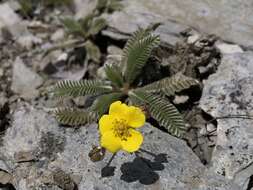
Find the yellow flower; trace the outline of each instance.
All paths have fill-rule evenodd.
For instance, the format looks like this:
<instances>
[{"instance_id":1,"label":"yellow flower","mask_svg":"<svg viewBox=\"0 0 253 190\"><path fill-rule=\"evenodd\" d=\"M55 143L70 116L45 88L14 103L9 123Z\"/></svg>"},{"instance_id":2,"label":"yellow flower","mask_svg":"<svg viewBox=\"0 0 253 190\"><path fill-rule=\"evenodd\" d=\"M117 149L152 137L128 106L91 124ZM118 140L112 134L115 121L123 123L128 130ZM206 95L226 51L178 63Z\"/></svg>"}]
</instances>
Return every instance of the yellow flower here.
<instances>
[{"instance_id":1,"label":"yellow flower","mask_svg":"<svg viewBox=\"0 0 253 190\"><path fill-rule=\"evenodd\" d=\"M110 107L108 115L104 115L100 118L99 123L99 128L101 135L101 146L105 148L109 151L113 153L117 152L121 149L128 152L132 152L137 151L140 147L143 141L143 137L141 133L135 130L135 129L143 126L145 122L145 116L141 109L137 107L127 105L119 101L115 101L117 102L112 103Z\"/></svg>"}]
</instances>

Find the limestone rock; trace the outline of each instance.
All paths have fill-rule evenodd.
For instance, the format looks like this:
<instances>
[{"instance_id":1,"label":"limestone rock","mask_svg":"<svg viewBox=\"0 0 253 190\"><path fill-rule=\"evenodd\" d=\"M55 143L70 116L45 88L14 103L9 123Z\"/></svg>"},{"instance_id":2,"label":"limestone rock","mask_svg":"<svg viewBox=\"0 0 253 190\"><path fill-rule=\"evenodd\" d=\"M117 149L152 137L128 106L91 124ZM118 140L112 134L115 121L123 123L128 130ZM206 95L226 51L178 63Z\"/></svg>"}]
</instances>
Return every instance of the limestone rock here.
<instances>
[{"instance_id":1,"label":"limestone rock","mask_svg":"<svg viewBox=\"0 0 253 190\"><path fill-rule=\"evenodd\" d=\"M115 12L108 17L109 26L120 33L126 34L135 31L137 27L144 27L151 23L158 22L164 23L167 20L173 20L184 25L193 27L202 32L205 32L211 34L215 34L225 40L239 44L248 47L253 48L253 40L252 42L253 35L252 31L253 27L253 12L252 14L253 5L251 1L245 0L235 0L232 2L229 0L218 1L208 0L190 0L186 1L164 0L125 0L124 3L124 11L120 12Z\"/></svg>"},{"instance_id":2,"label":"limestone rock","mask_svg":"<svg viewBox=\"0 0 253 190\"><path fill-rule=\"evenodd\" d=\"M12 27L20 22L21 20L8 3L3 3L1 4L0 5L0 42L1 44L4 40L2 32L2 29L6 29L8 30Z\"/></svg>"},{"instance_id":3,"label":"limestone rock","mask_svg":"<svg viewBox=\"0 0 253 190\"><path fill-rule=\"evenodd\" d=\"M11 89L16 93L20 94L21 97L28 99L36 97L38 94L37 88L42 85L43 81L41 77L36 73L26 66L21 59L22 58L17 57L13 64L13 72Z\"/></svg>"},{"instance_id":4,"label":"limestone rock","mask_svg":"<svg viewBox=\"0 0 253 190\"><path fill-rule=\"evenodd\" d=\"M65 33L64 29L59 29L57 30L52 34L51 39L53 42L57 42L63 40Z\"/></svg>"},{"instance_id":5,"label":"limestone rock","mask_svg":"<svg viewBox=\"0 0 253 190\"><path fill-rule=\"evenodd\" d=\"M0 5L0 43L4 40L2 36L1 31L3 29L7 29L5 30L9 31L13 38L20 46L27 49L31 49L33 45L41 44L42 43L42 39L34 35L28 31L27 26L29 23L26 21L21 19L15 12L13 8L12 9L13 5L12 1L1 4Z\"/></svg>"},{"instance_id":6,"label":"limestone rock","mask_svg":"<svg viewBox=\"0 0 253 190\"><path fill-rule=\"evenodd\" d=\"M10 6L8 3L2 3L4 4L0 4L0 30L3 27L9 27L13 26L21 21L21 19L19 17Z\"/></svg>"},{"instance_id":7,"label":"limestone rock","mask_svg":"<svg viewBox=\"0 0 253 190\"><path fill-rule=\"evenodd\" d=\"M246 53L228 54L223 56L222 60L217 72L209 77L205 82L202 96L200 102L200 107L206 112L214 117L220 117L232 115L253 115L253 95L252 97L253 89L252 85L253 77L253 52L244 52ZM232 180L240 186L242 190L247 189L247 185L251 176L253 175L253 170L252 166L253 162L253 123L252 119L234 118L230 118L226 119L218 119L217 134L217 142L212 157L212 166L210 170L225 176L227 178Z\"/></svg>"},{"instance_id":8,"label":"limestone rock","mask_svg":"<svg viewBox=\"0 0 253 190\"><path fill-rule=\"evenodd\" d=\"M97 4L97 0L74 0L75 8L75 12L76 12L75 16L77 20L78 19L86 17L87 15L92 13L95 8Z\"/></svg>"},{"instance_id":9,"label":"limestone rock","mask_svg":"<svg viewBox=\"0 0 253 190\"><path fill-rule=\"evenodd\" d=\"M22 190L39 189L73 189L74 183L79 189L96 190L106 190L155 189L159 190L168 189L183 190L187 189L192 190L208 190L212 189L223 190L240 190L237 186L227 180L222 176L217 175L210 172L206 173L207 169L187 145L184 141L171 136L149 125L144 126L141 130L144 136L143 150L138 155L119 152L108 167L106 166L112 155L107 153L104 160L99 162L93 162L89 159L88 154L91 149L92 145L98 145L99 139L99 135L96 125L90 125L77 129L60 127L52 116L49 115L42 110L33 107L28 104L24 104L20 103L14 113L12 126L8 128L3 139L3 144L0 149L0 154L5 152L5 160L12 169L13 183L16 189ZM20 152L31 152L37 159L31 162L16 162L14 155Z\"/></svg>"},{"instance_id":10,"label":"limestone rock","mask_svg":"<svg viewBox=\"0 0 253 190\"><path fill-rule=\"evenodd\" d=\"M35 45L41 44L42 43L42 39L38 37L35 36L24 29L25 32L21 35L20 33L17 38L17 43L22 47L29 50Z\"/></svg>"},{"instance_id":11,"label":"limestone rock","mask_svg":"<svg viewBox=\"0 0 253 190\"><path fill-rule=\"evenodd\" d=\"M145 28L151 26L152 24L161 23L160 26L157 27L154 32L155 34L160 35L161 43L164 45L175 45L180 39L180 33L188 28L187 26L183 25L167 19L163 18L159 15L153 14L152 13L148 14L141 12L141 10L136 11L138 10L132 11L133 10L128 10L126 11L116 12L111 15L108 15L104 17L108 20L109 27L107 30L103 31L103 34L115 39L120 40L124 40L128 38L128 36L140 28Z\"/></svg>"},{"instance_id":12,"label":"limestone rock","mask_svg":"<svg viewBox=\"0 0 253 190\"><path fill-rule=\"evenodd\" d=\"M234 44L220 43L219 42L216 46L218 50L219 49L222 54L230 54L239 53L243 53L243 52L242 48L238 45Z\"/></svg>"}]
</instances>

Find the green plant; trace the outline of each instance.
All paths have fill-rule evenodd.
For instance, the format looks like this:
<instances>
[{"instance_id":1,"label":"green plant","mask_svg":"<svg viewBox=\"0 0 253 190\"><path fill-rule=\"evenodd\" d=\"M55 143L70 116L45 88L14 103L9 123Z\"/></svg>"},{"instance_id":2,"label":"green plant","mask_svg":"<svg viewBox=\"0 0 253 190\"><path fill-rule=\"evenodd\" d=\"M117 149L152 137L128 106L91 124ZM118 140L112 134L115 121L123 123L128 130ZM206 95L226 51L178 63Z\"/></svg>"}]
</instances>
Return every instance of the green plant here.
<instances>
[{"instance_id":1,"label":"green plant","mask_svg":"<svg viewBox=\"0 0 253 190\"><path fill-rule=\"evenodd\" d=\"M104 65L107 79L106 81L91 80L73 81L59 81L54 87L52 91L55 97L73 97L89 95L93 95L98 97L86 111L70 108L61 108L54 111L59 122L66 124L70 124L79 125L84 124L89 121L96 121L102 115L108 111L108 109L112 102L119 100L140 106L144 106L146 110L150 115L154 119L169 132L175 136L182 137L185 131L185 126L181 115L173 104L170 103L166 97L175 95L175 93L188 88L193 85L198 85L198 81L178 73L174 76L165 78L161 80L152 83L145 86L139 86L138 79L153 49L154 48L159 45L159 37L150 33L150 29L140 29L129 39L124 48L121 63L113 65Z\"/></svg>"},{"instance_id":2,"label":"green plant","mask_svg":"<svg viewBox=\"0 0 253 190\"><path fill-rule=\"evenodd\" d=\"M107 23L105 19L98 17L97 18L95 14L89 14L91 15L87 15L84 19L76 20L75 20L71 18L66 18L62 19L62 22L68 33L73 35L73 36L77 38L82 38L78 42L83 44L86 50L87 54L87 59L91 59L95 62L99 62L100 60L101 54L99 49L93 42L92 38L99 33L102 29L106 27Z\"/></svg>"},{"instance_id":3,"label":"green plant","mask_svg":"<svg viewBox=\"0 0 253 190\"><path fill-rule=\"evenodd\" d=\"M95 62L99 62L100 60L101 54L99 48L93 42L94 37L103 29L107 26L107 23L105 19L100 16L104 13L109 13L122 9L122 5L119 0L98 0L96 6L93 11L84 18L77 20L76 20L72 18L65 18L61 20L68 33L71 34L76 38L81 38L81 40L77 43L81 43L83 44L86 50L87 56L86 60L92 60Z\"/></svg>"},{"instance_id":4,"label":"green plant","mask_svg":"<svg viewBox=\"0 0 253 190\"><path fill-rule=\"evenodd\" d=\"M29 17L32 13L33 9L33 5L32 0L21 0L19 1L20 5L21 8L20 9L22 15L26 17Z\"/></svg>"},{"instance_id":5,"label":"green plant","mask_svg":"<svg viewBox=\"0 0 253 190\"><path fill-rule=\"evenodd\" d=\"M19 0L20 6L21 7L20 10L23 15L27 17L30 16L32 16L32 12L35 10L37 5L42 5L46 7L53 7L60 6L64 5L69 6L71 5L73 0Z\"/></svg>"},{"instance_id":6,"label":"green plant","mask_svg":"<svg viewBox=\"0 0 253 190\"><path fill-rule=\"evenodd\" d=\"M67 5L67 6L71 5L73 0L42 0L42 3L46 6L56 6Z\"/></svg>"},{"instance_id":7,"label":"green plant","mask_svg":"<svg viewBox=\"0 0 253 190\"><path fill-rule=\"evenodd\" d=\"M112 13L110 12L121 10L123 7L119 0L98 0L97 7L96 5L96 10L99 12L105 12Z\"/></svg>"},{"instance_id":8,"label":"green plant","mask_svg":"<svg viewBox=\"0 0 253 190\"><path fill-rule=\"evenodd\" d=\"M71 18L65 18L61 20L68 33L73 35L76 36L86 39L90 38L90 37L95 35L101 31L107 24L105 19L97 17L93 14L89 14L91 15L87 15L84 19L76 20L75 20Z\"/></svg>"}]
</instances>

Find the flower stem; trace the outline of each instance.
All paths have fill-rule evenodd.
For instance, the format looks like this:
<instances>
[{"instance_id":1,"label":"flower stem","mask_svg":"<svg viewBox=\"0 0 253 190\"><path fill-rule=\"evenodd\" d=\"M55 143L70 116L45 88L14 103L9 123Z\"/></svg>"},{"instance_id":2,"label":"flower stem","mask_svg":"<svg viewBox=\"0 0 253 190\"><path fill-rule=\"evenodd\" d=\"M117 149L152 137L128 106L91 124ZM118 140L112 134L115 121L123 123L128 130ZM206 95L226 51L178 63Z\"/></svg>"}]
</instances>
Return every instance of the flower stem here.
<instances>
[{"instance_id":1,"label":"flower stem","mask_svg":"<svg viewBox=\"0 0 253 190\"><path fill-rule=\"evenodd\" d=\"M115 157L117 153L114 153L107 164L106 167L108 167L111 163Z\"/></svg>"}]
</instances>

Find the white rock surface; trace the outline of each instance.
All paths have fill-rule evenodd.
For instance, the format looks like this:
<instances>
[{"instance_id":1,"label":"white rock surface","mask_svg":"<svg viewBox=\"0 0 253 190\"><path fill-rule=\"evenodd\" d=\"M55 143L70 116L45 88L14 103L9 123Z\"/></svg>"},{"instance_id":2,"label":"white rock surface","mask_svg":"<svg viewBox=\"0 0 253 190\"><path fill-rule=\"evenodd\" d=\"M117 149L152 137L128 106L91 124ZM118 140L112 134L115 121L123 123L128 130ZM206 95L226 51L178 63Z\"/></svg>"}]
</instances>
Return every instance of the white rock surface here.
<instances>
[{"instance_id":1,"label":"white rock surface","mask_svg":"<svg viewBox=\"0 0 253 190\"><path fill-rule=\"evenodd\" d=\"M4 4L0 4L0 30L2 26L3 27L9 27L13 26L21 21L21 19L19 17L10 6L8 3L2 3Z\"/></svg>"},{"instance_id":2,"label":"white rock surface","mask_svg":"<svg viewBox=\"0 0 253 190\"><path fill-rule=\"evenodd\" d=\"M8 3L6 2L7 3L0 4L0 43L4 41L3 37L2 36L2 29L4 28L9 29L20 22L21 20L17 14L14 11Z\"/></svg>"},{"instance_id":3,"label":"white rock surface","mask_svg":"<svg viewBox=\"0 0 253 190\"><path fill-rule=\"evenodd\" d=\"M97 4L97 0L74 0L75 8L76 15L75 13L76 20L77 19L84 18L86 16L91 13L92 13L95 8Z\"/></svg>"},{"instance_id":4,"label":"white rock surface","mask_svg":"<svg viewBox=\"0 0 253 190\"><path fill-rule=\"evenodd\" d=\"M194 34L196 35L192 35L188 37L187 42L187 43L192 44L194 44L198 39L199 41L200 35L198 34Z\"/></svg>"},{"instance_id":5,"label":"white rock surface","mask_svg":"<svg viewBox=\"0 0 253 190\"><path fill-rule=\"evenodd\" d=\"M204 84L203 94L200 101L200 107L206 112L215 117L219 117L233 115L250 115L252 118L253 112L253 88L252 84L253 78L253 52L244 52L246 53L228 54L223 56L221 64L216 73L210 76ZM217 143L212 156L212 165L210 170L222 175L240 185L241 190L246 190L250 178L253 174L253 119L228 118L226 119L218 119L217 134Z\"/></svg>"},{"instance_id":6,"label":"white rock surface","mask_svg":"<svg viewBox=\"0 0 253 190\"><path fill-rule=\"evenodd\" d=\"M17 57L13 64L13 68L12 83L11 88L14 92L18 94L22 97L26 99L30 99L35 97L38 95L38 91L37 88L42 85L43 81L41 77L36 73L26 66L23 62L21 58Z\"/></svg>"},{"instance_id":7,"label":"white rock surface","mask_svg":"<svg viewBox=\"0 0 253 190\"><path fill-rule=\"evenodd\" d=\"M94 163L89 160L88 153L91 149L92 145L98 145L99 137L98 131L96 125L91 125L77 129L59 127L56 121L49 115L43 111L27 104L21 105L14 111L12 127L8 128L3 139L3 146L0 147L0 155L5 153L5 161L11 168L15 177L14 184L17 190L48 189L59 189L74 190L73 182L77 184L78 189L93 190L149 190L153 189L160 190L170 189L181 190L240 190L237 186L225 179L223 176L215 175L210 172L206 173L207 169L187 145L184 141L178 139L150 126L145 126L140 130L144 135L144 142L142 148L150 153L143 152L138 156L123 152L119 152L109 167L105 167L112 155L107 153L104 161ZM15 159L15 155L20 154L25 151L28 155L30 152L29 160L34 155L34 161L30 162L19 162Z\"/></svg>"},{"instance_id":8,"label":"white rock surface","mask_svg":"<svg viewBox=\"0 0 253 190\"><path fill-rule=\"evenodd\" d=\"M51 39L54 43L55 42L62 40L64 37L65 33L64 29L59 29L53 33L51 37Z\"/></svg>"},{"instance_id":9,"label":"white rock surface","mask_svg":"<svg viewBox=\"0 0 253 190\"><path fill-rule=\"evenodd\" d=\"M35 45L41 44L42 43L42 39L38 37L37 37L32 34L28 32L24 33L26 34L20 35L17 39L17 43L20 45L22 45L20 46L29 50Z\"/></svg>"},{"instance_id":10,"label":"white rock surface","mask_svg":"<svg viewBox=\"0 0 253 190\"><path fill-rule=\"evenodd\" d=\"M242 48L238 45L234 44L221 43L217 43L219 44L216 44L216 46L220 51L222 54L231 54L238 53L242 53L244 52Z\"/></svg>"},{"instance_id":11,"label":"white rock surface","mask_svg":"<svg viewBox=\"0 0 253 190\"><path fill-rule=\"evenodd\" d=\"M125 9L121 12L115 12L108 18L110 26L124 34L125 33L131 33L137 28L134 26L144 27L151 23L158 22L163 22L167 20L173 20L188 26L191 26L196 29L210 34L215 34L225 40L239 44L244 46L253 48L253 11L252 13L253 5L252 1L246 0L224 0L220 1L208 0L189 0L185 1L165 0L125 0L124 3Z\"/></svg>"},{"instance_id":12,"label":"white rock surface","mask_svg":"<svg viewBox=\"0 0 253 190\"><path fill-rule=\"evenodd\" d=\"M167 19L166 18L156 14L152 14L152 12L146 13L148 12L142 12L142 10L128 10L128 9L125 11L115 12L111 15L104 15L104 16L107 20L110 27L110 28L104 31L103 30L103 34L113 38L116 39L124 39L128 38L128 36L140 28L145 28L152 25L153 24L157 23L161 23L161 25L153 32L156 34L160 35L161 41L163 44L168 45L174 45L179 41L179 37L180 37L179 33L187 29L188 27L184 25L175 22Z\"/></svg>"},{"instance_id":13,"label":"white rock surface","mask_svg":"<svg viewBox=\"0 0 253 190\"><path fill-rule=\"evenodd\" d=\"M1 31L4 28L8 30L12 35L13 37L21 47L28 49L31 49L33 45L40 44L42 43L42 40L38 37L37 37L32 34L27 30L27 26L29 23L23 20L16 14L12 8L14 6L11 6L11 2L5 2L7 3L0 4L0 42L4 40L1 36L2 36Z\"/></svg>"}]
</instances>

